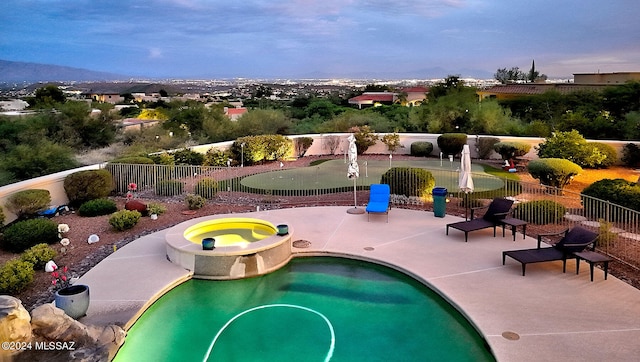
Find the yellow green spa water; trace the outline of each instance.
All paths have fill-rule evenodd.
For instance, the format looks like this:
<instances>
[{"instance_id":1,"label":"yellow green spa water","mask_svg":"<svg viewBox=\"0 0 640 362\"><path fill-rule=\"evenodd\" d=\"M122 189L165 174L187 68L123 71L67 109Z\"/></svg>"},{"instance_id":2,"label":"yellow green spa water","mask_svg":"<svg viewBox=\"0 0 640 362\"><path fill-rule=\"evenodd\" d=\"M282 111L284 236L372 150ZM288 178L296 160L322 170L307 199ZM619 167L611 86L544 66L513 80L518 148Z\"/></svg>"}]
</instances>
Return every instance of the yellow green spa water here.
<instances>
[{"instance_id":1,"label":"yellow green spa water","mask_svg":"<svg viewBox=\"0 0 640 362\"><path fill-rule=\"evenodd\" d=\"M227 281L190 280L173 289L151 306L131 328L115 361L397 361L495 361L483 338L461 314L440 296L416 280L389 268L365 262L331 257L294 258L287 266L270 274L247 279Z\"/></svg>"},{"instance_id":2,"label":"yellow green spa water","mask_svg":"<svg viewBox=\"0 0 640 362\"><path fill-rule=\"evenodd\" d=\"M215 238L215 247L238 245L258 241L266 238L275 235L277 231L276 227L267 221L250 218L224 218L205 221L192 226L186 229L184 233L185 238L194 243L200 244L203 238Z\"/></svg>"}]
</instances>

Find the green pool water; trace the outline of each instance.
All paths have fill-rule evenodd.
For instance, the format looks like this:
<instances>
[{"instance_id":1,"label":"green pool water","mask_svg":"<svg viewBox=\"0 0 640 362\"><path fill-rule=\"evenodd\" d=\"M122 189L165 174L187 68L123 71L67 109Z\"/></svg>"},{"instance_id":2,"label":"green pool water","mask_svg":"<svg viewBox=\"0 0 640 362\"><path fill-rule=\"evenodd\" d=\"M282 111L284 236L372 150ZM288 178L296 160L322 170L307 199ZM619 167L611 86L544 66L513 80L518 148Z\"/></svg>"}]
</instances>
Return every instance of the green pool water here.
<instances>
[{"instance_id":1,"label":"green pool water","mask_svg":"<svg viewBox=\"0 0 640 362\"><path fill-rule=\"evenodd\" d=\"M131 328L122 347L116 356L115 361L373 361L495 361L481 336L460 313L441 297L417 281L395 270L371 263L330 257L294 258L286 267L267 275L247 279L227 281L190 280L174 288L150 307Z\"/></svg>"}]
</instances>

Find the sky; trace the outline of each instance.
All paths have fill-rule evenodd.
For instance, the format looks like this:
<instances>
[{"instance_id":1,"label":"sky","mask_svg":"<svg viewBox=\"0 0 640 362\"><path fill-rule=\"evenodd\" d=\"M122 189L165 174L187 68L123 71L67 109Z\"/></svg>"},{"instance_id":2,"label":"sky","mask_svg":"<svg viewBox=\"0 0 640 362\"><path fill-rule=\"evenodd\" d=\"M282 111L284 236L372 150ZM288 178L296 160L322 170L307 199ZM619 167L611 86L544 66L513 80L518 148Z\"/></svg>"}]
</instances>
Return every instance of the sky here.
<instances>
[{"instance_id":1,"label":"sky","mask_svg":"<svg viewBox=\"0 0 640 362\"><path fill-rule=\"evenodd\" d=\"M157 78L359 78L426 78L454 75L491 78L497 69L517 67L527 72L535 59L536 70L553 78L571 77L573 73L640 71L640 0L284 0L109 0L3 0L0 4L0 59L5 60L60 65L133 76Z\"/></svg>"}]
</instances>

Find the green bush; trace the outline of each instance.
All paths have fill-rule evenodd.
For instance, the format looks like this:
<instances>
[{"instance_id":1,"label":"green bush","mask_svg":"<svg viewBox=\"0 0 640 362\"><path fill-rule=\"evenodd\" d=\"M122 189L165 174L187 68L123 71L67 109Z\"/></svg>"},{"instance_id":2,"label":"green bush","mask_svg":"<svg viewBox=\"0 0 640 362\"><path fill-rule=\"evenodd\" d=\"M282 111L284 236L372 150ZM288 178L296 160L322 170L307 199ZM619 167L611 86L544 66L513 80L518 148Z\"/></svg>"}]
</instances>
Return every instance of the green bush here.
<instances>
[{"instance_id":1,"label":"green bush","mask_svg":"<svg viewBox=\"0 0 640 362\"><path fill-rule=\"evenodd\" d=\"M121 210L112 214L109 219L109 223L114 229L118 231L122 231L130 229L136 225L141 217L141 213L135 210Z\"/></svg>"},{"instance_id":2,"label":"green bush","mask_svg":"<svg viewBox=\"0 0 640 362\"><path fill-rule=\"evenodd\" d=\"M568 160L582 167L597 168L606 160L607 155L601 152L599 147L595 147L589 144L578 131L573 130L568 132L555 132L542 143L538 147L538 156L541 158L556 158Z\"/></svg>"},{"instance_id":3,"label":"green bush","mask_svg":"<svg viewBox=\"0 0 640 362\"><path fill-rule=\"evenodd\" d=\"M571 182L572 178L582 172L582 168L576 164L566 159L548 158L544 158L542 159L532 160L527 164L528 171L534 178L539 179L542 184L562 189Z\"/></svg>"},{"instance_id":4,"label":"green bush","mask_svg":"<svg viewBox=\"0 0 640 362\"><path fill-rule=\"evenodd\" d=\"M20 256L20 260L31 263L33 266L34 270L42 270L47 262L53 259L57 254L56 250L55 250L45 243L40 243L24 251L24 253Z\"/></svg>"},{"instance_id":5,"label":"green bush","mask_svg":"<svg viewBox=\"0 0 640 362\"><path fill-rule=\"evenodd\" d=\"M155 194L162 196L173 196L182 194L184 190L184 183L178 180L160 180L155 186Z\"/></svg>"},{"instance_id":6,"label":"green bush","mask_svg":"<svg viewBox=\"0 0 640 362\"><path fill-rule=\"evenodd\" d=\"M117 210L117 206L115 202L111 200L107 199L96 199L94 200L88 201L82 204L78 210L78 215L86 217L92 217L111 214Z\"/></svg>"},{"instance_id":7,"label":"green bush","mask_svg":"<svg viewBox=\"0 0 640 362\"><path fill-rule=\"evenodd\" d=\"M152 159L155 164L166 165L173 165L175 164L175 160L173 155L167 152L163 152L161 153L147 156L151 159Z\"/></svg>"},{"instance_id":8,"label":"green bush","mask_svg":"<svg viewBox=\"0 0 640 362\"><path fill-rule=\"evenodd\" d=\"M266 161L270 161L287 158L293 155L294 148L291 139L281 135L260 135L258 136L248 136L239 138L232 144L231 149L232 158L239 164L244 162L244 165L250 165Z\"/></svg>"},{"instance_id":9,"label":"green bush","mask_svg":"<svg viewBox=\"0 0 640 362\"><path fill-rule=\"evenodd\" d=\"M640 185L623 179L602 179L591 184L582 191L582 195L584 195L603 200L638 211L640 211ZM590 216L596 218L606 218L606 214L607 206L599 203L589 202L586 197L582 197L583 204L585 208L585 212Z\"/></svg>"},{"instance_id":10,"label":"green bush","mask_svg":"<svg viewBox=\"0 0 640 362\"><path fill-rule=\"evenodd\" d=\"M357 154L359 155L363 154L367 151L369 147L375 145L379 137L367 124L363 126L356 126L349 129L349 132L352 132L355 138L355 142L357 150Z\"/></svg>"},{"instance_id":11,"label":"green bush","mask_svg":"<svg viewBox=\"0 0 640 362\"><path fill-rule=\"evenodd\" d=\"M185 201L189 210L196 210L202 208L206 203L206 199L203 197L199 195L192 194L188 194L185 199Z\"/></svg>"},{"instance_id":12,"label":"green bush","mask_svg":"<svg viewBox=\"0 0 640 362\"><path fill-rule=\"evenodd\" d=\"M182 149L172 153L174 159L175 165L193 165L198 166L203 164L205 158L203 154L194 151L190 149Z\"/></svg>"},{"instance_id":13,"label":"green bush","mask_svg":"<svg viewBox=\"0 0 640 362\"><path fill-rule=\"evenodd\" d=\"M42 243L52 244L58 241L58 232L56 223L48 219L31 219L17 222L7 227L4 231L2 243L3 249L13 252L18 253L37 244Z\"/></svg>"},{"instance_id":14,"label":"green bush","mask_svg":"<svg viewBox=\"0 0 640 362\"><path fill-rule=\"evenodd\" d=\"M147 205L147 210L148 214L152 214L161 215L165 213L167 209L163 204L157 203L152 202Z\"/></svg>"},{"instance_id":15,"label":"green bush","mask_svg":"<svg viewBox=\"0 0 640 362\"><path fill-rule=\"evenodd\" d=\"M299 137L295 139L295 147L296 153L298 157L304 157L306 151L310 148L313 143L314 139L310 137Z\"/></svg>"},{"instance_id":16,"label":"green bush","mask_svg":"<svg viewBox=\"0 0 640 362\"><path fill-rule=\"evenodd\" d=\"M606 157L598 164L591 167L598 168L607 168L617 163L618 157L616 150L610 145L598 142L591 142L587 144L589 148L593 148L597 151L592 151L593 153L598 152Z\"/></svg>"},{"instance_id":17,"label":"green bush","mask_svg":"<svg viewBox=\"0 0 640 362\"><path fill-rule=\"evenodd\" d=\"M14 295L26 289L33 280L35 274L33 264L18 259L14 259L4 263L0 269L0 293Z\"/></svg>"},{"instance_id":18,"label":"green bush","mask_svg":"<svg viewBox=\"0 0 640 362\"><path fill-rule=\"evenodd\" d=\"M0 209L0 230L4 225L4 223L6 219L5 216L4 212L1 206Z\"/></svg>"},{"instance_id":19,"label":"green bush","mask_svg":"<svg viewBox=\"0 0 640 362\"><path fill-rule=\"evenodd\" d=\"M203 197L206 199L210 199L214 198L217 192L218 188L218 183L215 179L211 178L203 178L197 182L194 188L194 193Z\"/></svg>"},{"instance_id":20,"label":"green bush","mask_svg":"<svg viewBox=\"0 0 640 362\"><path fill-rule=\"evenodd\" d=\"M521 157L528 153L531 148L531 144L520 142L499 142L494 145L494 151L501 155L503 160L508 160L514 158Z\"/></svg>"},{"instance_id":21,"label":"green bush","mask_svg":"<svg viewBox=\"0 0 640 362\"><path fill-rule=\"evenodd\" d=\"M398 167L393 167L383 174L381 178L381 183L390 185L391 194L410 196L429 197L435 185L435 179L430 172L420 168Z\"/></svg>"},{"instance_id":22,"label":"green bush","mask_svg":"<svg viewBox=\"0 0 640 362\"><path fill-rule=\"evenodd\" d=\"M64 188L71 205L77 206L87 201L107 197L113 191L114 185L111 173L103 168L99 170L88 170L76 172L67 176L64 181Z\"/></svg>"},{"instance_id":23,"label":"green bush","mask_svg":"<svg viewBox=\"0 0 640 362\"><path fill-rule=\"evenodd\" d=\"M623 150L622 161L625 166L630 167L640 167L640 148L637 144L629 143L624 146Z\"/></svg>"},{"instance_id":24,"label":"green bush","mask_svg":"<svg viewBox=\"0 0 640 362\"><path fill-rule=\"evenodd\" d=\"M154 164L154 162L151 158L142 156L129 156L127 157L123 157L112 160L110 163L123 164Z\"/></svg>"},{"instance_id":25,"label":"green bush","mask_svg":"<svg viewBox=\"0 0 640 362\"><path fill-rule=\"evenodd\" d=\"M455 155L460 154L464 146L467 142L468 134L458 133L444 133L437 138L437 144L439 148L444 155Z\"/></svg>"},{"instance_id":26,"label":"green bush","mask_svg":"<svg viewBox=\"0 0 640 362\"><path fill-rule=\"evenodd\" d=\"M538 200L534 201L531 201L519 203L514 209L513 213L514 217L533 224L542 224L557 223L561 222L566 212L565 206L557 202L549 200Z\"/></svg>"},{"instance_id":27,"label":"green bush","mask_svg":"<svg viewBox=\"0 0 640 362\"><path fill-rule=\"evenodd\" d=\"M500 138L490 137L480 137L477 139L478 157L481 159L489 159L494 151L494 145L499 142L500 142Z\"/></svg>"},{"instance_id":28,"label":"green bush","mask_svg":"<svg viewBox=\"0 0 640 362\"><path fill-rule=\"evenodd\" d=\"M217 149L212 147L205 153L203 165L208 166L213 166L224 167L228 166L227 162L231 157L231 153Z\"/></svg>"},{"instance_id":29,"label":"green bush","mask_svg":"<svg viewBox=\"0 0 640 362\"><path fill-rule=\"evenodd\" d=\"M43 210L49 207L51 202L51 197L48 190L38 189L32 189L30 190L25 190L17 192L9 196L6 206L8 209L20 218L35 214L39 211Z\"/></svg>"},{"instance_id":30,"label":"green bush","mask_svg":"<svg viewBox=\"0 0 640 362\"><path fill-rule=\"evenodd\" d=\"M431 142L421 141L416 141L418 142L413 142L410 147L410 152L412 156L422 157L426 157L430 155L432 153L433 149L433 145Z\"/></svg>"}]
</instances>

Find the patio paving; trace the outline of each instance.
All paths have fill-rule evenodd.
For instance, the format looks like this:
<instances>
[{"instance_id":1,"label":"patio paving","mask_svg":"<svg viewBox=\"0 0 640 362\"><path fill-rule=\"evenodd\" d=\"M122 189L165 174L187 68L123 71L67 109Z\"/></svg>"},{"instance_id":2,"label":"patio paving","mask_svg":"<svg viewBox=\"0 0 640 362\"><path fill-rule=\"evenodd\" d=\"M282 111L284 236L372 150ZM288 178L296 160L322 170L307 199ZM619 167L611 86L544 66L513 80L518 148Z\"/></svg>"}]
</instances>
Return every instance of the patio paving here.
<instances>
[{"instance_id":1,"label":"patio paving","mask_svg":"<svg viewBox=\"0 0 640 362\"><path fill-rule=\"evenodd\" d=\"M312 244L307 248L293 248L293 252L303 255L340 254L390 265L431 286L457 306L482 333L499 361L604 361L636 361L640 353L640 291L612 276L605 282L602 270L596 269L593 282L589 281L589 269L585 263L579 275L575 275L575 260L568 261L567 272L563 274L561 261L528 265L526 277L521 276L521 265L507 257L506 265L502 266L502 250L536 248L536 240L530 237L513 240L510 233L494 237L491 229L470 233L468 242L464 243L464 233L452 230L445 236L445 224L462 220L453 216L437 218L431 212L391 209L388 224L385 215L371 215L369 223L366 214L348 214L346 206L270 210L246 214L252 217L267 217L289 225L293 231L293 240L307 240ZM79 282L91 286L91 303L87 316L80 320L88 324L119 324L129 328L141 313L160 295L190 277L190 273L166 260L164 230L137 239L115 252L83 276ZM230 215L211 215L216 218Z\"/></svg>"}]
</instances>

